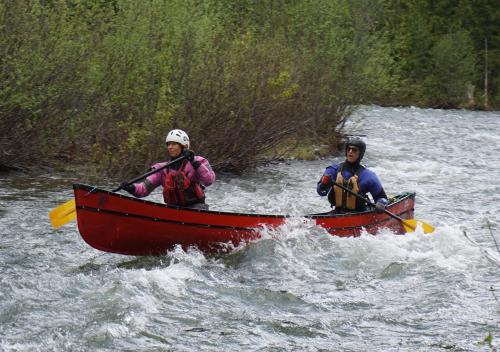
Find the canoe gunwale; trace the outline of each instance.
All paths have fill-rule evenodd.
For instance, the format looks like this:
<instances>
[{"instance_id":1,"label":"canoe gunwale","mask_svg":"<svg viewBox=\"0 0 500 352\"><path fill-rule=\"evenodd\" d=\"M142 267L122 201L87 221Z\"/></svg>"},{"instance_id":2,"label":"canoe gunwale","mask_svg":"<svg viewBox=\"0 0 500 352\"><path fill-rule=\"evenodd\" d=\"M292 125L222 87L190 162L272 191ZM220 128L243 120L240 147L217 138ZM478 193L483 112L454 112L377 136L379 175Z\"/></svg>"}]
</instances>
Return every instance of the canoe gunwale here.
<instances>
[{"instance_id":1,"label":"canoe gunwale","mask_svg":"<svg viewBox=\"0 0 500 352\"><path fill-rule=\"evenodd\" d=\"M97 192L109 195L115 197L124 198L130 201L152 205L156 207L160 207L182 211L222 215L240 216L266 218L288 218L303 217L309 219L335 218L361 216L363 215L374 213L374 210L369 209L362 212L355 212L351 213L347 212L342 212L336 213L331 211L320 213L300 215L278 214L243 213L237 212L232 212L197 209L183 207L164 204L148 200L138 198L114 192L83 184L74 184L73 186L74 190L81 189L85 189L89 191L85 196L91 193ZM415 196L415 192L408 192L392 203L388 204L388 209L404 200ZM400 216L409 211L398 213L396 215ZM79 209L81 206L77 206Z\"/></svg>"},{"instance_id":2,"label":"canoe gunwale","mask_svg":"<svg viewBox=\"0 0 500 352\"><path fill-rule=\"evenodd\" d=\"M212 214L225 215L233 215L253 217L254 216L258 217L281 218L286 218L291 216L289 215L263 214L251 213L244 213L232 212L218 211L198 209L189 208L165 204L143 199L138 198L114 192L109 191L95 187L87 185L81 184L74 184L73 186L74 190L81 189L86 189L89 191L88 194L97 192L109 195L115 197L124 198L131 201L152 205L157 207L161 207L170 209L174 209L182 211Z\"/></svg>"}]
</instances>

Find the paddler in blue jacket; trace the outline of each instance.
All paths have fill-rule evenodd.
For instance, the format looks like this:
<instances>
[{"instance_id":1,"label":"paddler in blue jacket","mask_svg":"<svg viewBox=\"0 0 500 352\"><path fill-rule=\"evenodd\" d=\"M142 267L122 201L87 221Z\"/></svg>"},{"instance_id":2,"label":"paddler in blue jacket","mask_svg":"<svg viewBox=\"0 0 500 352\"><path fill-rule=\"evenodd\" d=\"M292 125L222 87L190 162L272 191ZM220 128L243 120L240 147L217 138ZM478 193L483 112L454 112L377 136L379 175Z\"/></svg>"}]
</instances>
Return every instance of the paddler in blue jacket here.
<instances>
[{"instance_id":1,"label":"paddler in blue jacket","mask_svg":"<svg viewBox=\"0 0 500 352\"><path fill-rule=\"evenodd\" d=\"M317 185L317 193L321 196L328 196L328 200L335 211L352 212L359 212L367 210L367 204L350 193L334 185L332 180L367 198L367 194L370 193L376 205L376 211L383 212L388 203L386 194L380 180L375 173L361 164L361 162L366 150L366 143L357 137L350 137L345 144L345 152L346 158L344 162L340 163L335 163L327 167L323 175Z\"/></svg>"}]
</instances>

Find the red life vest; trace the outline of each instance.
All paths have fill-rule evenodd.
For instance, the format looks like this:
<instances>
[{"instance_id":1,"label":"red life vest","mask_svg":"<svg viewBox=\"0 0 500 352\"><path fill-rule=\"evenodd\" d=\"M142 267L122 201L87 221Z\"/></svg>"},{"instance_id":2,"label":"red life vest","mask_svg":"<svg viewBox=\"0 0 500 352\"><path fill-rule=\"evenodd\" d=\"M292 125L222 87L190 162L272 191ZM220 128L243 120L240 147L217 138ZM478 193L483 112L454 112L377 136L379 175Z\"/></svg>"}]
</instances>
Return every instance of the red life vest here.
<instances>
[{"instance_id":1,"label":"red life vest","mask_svg":"<svg viewBox=\"0 0 500 352\"><path fill-rule=\"evenodd\" d=\"M203 202L205 197L204 193L199 183L193 182L189 179L184 171L184 166L187 164L185 160L181 165L178 170L167 169L165 176L163 187L163 192L164 202L169 205L186 206Z\"/></svg>"}]
</instances>

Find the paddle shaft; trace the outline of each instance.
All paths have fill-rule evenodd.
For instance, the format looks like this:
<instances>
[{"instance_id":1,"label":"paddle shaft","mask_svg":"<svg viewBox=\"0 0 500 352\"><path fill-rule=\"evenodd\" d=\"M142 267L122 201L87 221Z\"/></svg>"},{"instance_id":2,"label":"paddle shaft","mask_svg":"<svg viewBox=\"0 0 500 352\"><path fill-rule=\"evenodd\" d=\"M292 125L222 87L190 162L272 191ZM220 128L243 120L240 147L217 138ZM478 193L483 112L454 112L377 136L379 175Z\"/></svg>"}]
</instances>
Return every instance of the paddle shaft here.
<instances>
[{"instance_id":1,"label":"paddle shaft","mask_svg":"<svg viewBox=\"0 0 500 352\"><path fill-rule=\"evenodd\" d=\"M120 190L124 187L134 183L147 177L164 169L179 161L184 159L187 156L183 155L179 157L156 169L154 169L142 175L137 177L123 185L121 185L117 188L113 190L112 191L112 192L116 192Z\"/></svg>"},{"instance_id":2,"label":"paddle shaft","mask_svg":"<svg viewBox=\"0 0 500 352\"><path fill-rule=\"evenodd\" d=\"M333 184L338 187L352 194L360 199L364 201L374 208L376 207L376 204L367 199L361 195L346 187L334 181L333 180ZM390 216L402 222L406 221L405 220L398 216L390 212L386 209L383 209L384 212Z\"/></svg>"},{"instance_id":3,"label":"paddle shaft","mask_svg":"<svg viewBox=\"0 0 500 352\"><path fill-rule=\"evenodd\" d=\"M76 213L75 198L61 205L54 209L49 212L49 217L51 221L52 226L56 228L60 227L76 218ZM121 185L117 188L111 192L116 192L120 190L124 187L128 185L132 184L157 172L158 172L183 159L187 157L183 155L172 161L156 169L154 169L142 175L137 177L125 184Z\"/></svg>"}]
</instances>

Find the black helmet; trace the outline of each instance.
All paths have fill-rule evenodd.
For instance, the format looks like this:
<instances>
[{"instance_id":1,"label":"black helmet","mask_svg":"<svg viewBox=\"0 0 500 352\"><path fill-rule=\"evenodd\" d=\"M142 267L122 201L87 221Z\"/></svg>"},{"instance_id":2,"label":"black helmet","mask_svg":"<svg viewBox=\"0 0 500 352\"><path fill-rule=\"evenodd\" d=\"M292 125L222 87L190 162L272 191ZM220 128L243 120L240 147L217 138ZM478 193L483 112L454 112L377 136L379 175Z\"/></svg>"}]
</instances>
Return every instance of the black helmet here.
<instances>
[{"instance_id":1,"label":"black helmet","mask_svg":"<svg viewBox=\"0 0 500 352\"><path fill-rule=\"evenodd\" d=\"M354 146L359 148L360 152L359 158L356 162L361 162L366 150L366 144L361 138L357 137L349 137L345 145L345 152L347 156L347 147L350 146Z\"/></svg>"}]
</instances>

